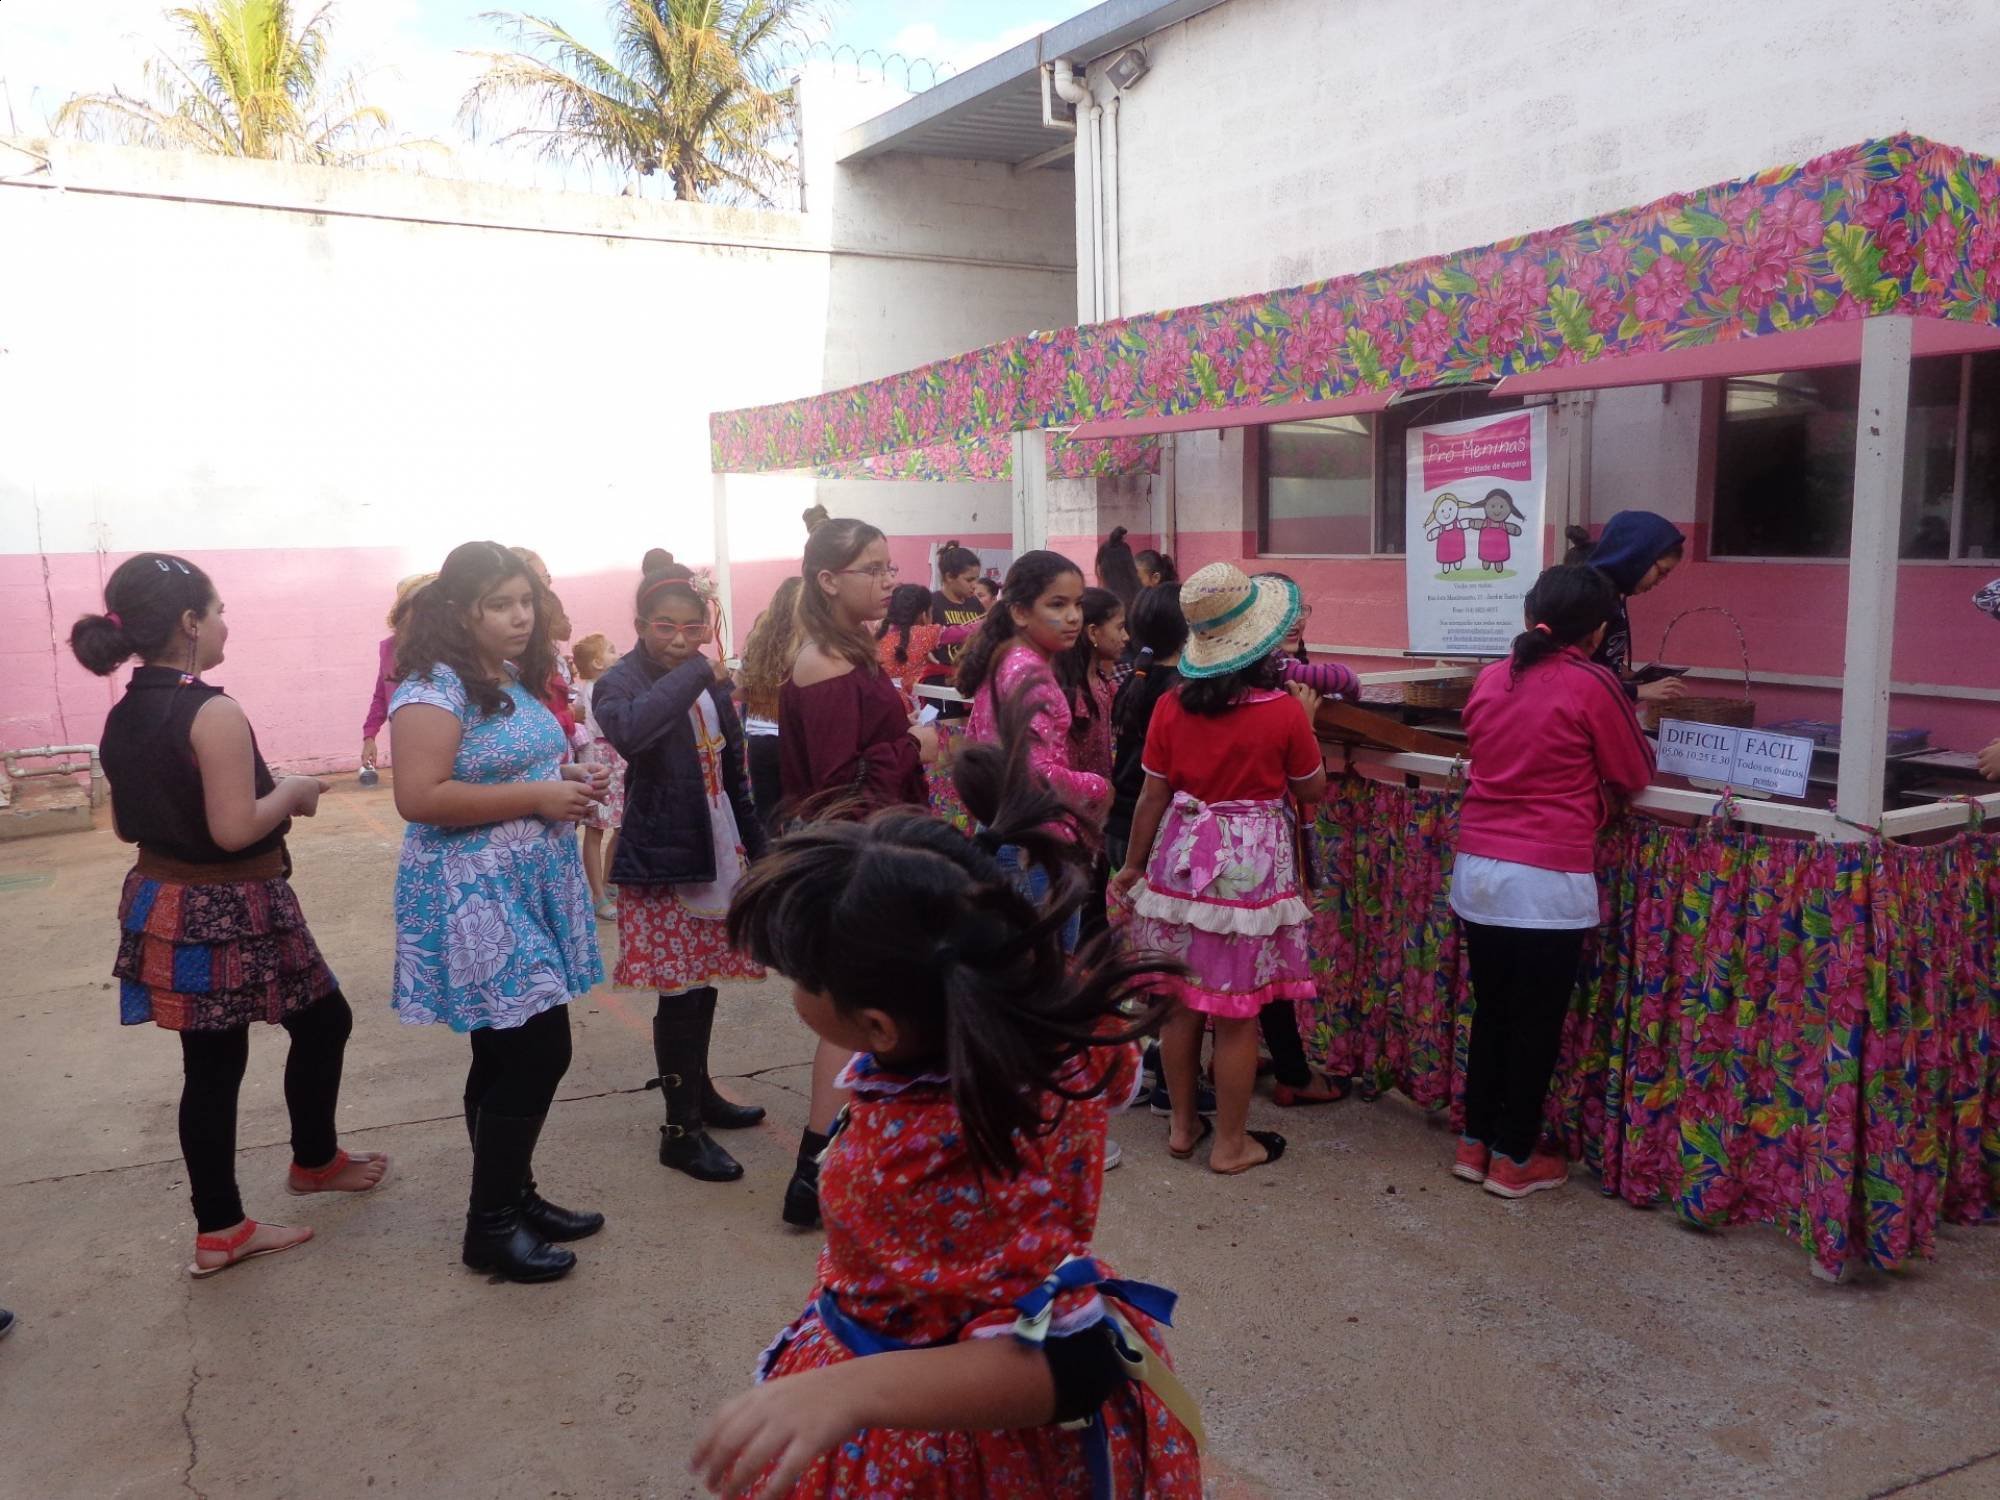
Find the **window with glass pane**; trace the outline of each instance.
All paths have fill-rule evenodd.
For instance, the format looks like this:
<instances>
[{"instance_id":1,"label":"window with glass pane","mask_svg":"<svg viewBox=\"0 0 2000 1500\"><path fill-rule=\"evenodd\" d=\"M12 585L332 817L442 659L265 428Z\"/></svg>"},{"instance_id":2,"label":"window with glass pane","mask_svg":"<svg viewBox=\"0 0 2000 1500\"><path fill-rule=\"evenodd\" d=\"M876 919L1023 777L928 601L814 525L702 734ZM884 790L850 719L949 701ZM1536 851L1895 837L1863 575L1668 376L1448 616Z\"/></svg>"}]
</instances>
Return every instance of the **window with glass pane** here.
<instances>
[{"instance_id":1,"label":"window with glass pane","mask_svg":"<svg viewBox=\"0 0 2000 1500\"><path fill-rule=\"evenodd\" d=\"M1850 366L1737 378L1724 383L1715 470L1713 552L1720 557L1845 557L1850 542L1859 371ZM1913 362L1900 526L1902 557L1921 560L1996 555L1996 481L2000 481L2000 400L1991 388L2000 372L1994 356L1927 358Z\"/></svg>"},{"instance_id":2,"label":"window with glass pane","mask_svg":"<svg viewBox=\"0 0 2000 1500\"><path fill-rule=\"evenodd\" d=\"M1370 551L1373 528L1372 502L1375 489L1375 443L1372 418L1364 415L1331 417L1259 428L1262 445L1261 550L1269 554L1365 554Z\"/></svg>"}]
</instances>

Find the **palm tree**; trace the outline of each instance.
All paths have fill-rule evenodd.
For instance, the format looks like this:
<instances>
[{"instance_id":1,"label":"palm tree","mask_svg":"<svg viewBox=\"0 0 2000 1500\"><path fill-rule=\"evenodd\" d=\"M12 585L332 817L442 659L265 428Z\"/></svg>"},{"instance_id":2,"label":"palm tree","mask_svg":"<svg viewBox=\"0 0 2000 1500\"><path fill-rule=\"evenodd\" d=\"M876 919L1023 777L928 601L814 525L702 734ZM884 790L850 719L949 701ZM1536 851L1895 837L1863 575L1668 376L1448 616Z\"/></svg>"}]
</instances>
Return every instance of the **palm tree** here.
<instances>
[{"instance_id":1,"label":"palm tree","mask_svg":"<svg viewBox=\"0 0 2000 1500\"><path fill-rule=\"evenodd\" d=\"M531 122L503 129L497 138L533 142L539 157L551 162L603 161L624 172L668 174L677 199L734 198L770 203L770 191L794 171L790 162L770 148L790 115L791 91L774 88L777 48L818 14L814 0L612 0L609 15L617 37L610 58L589 47L552 20L516 13L490 13L485 17L511 35L516 51L478 53L488 68L464 99L460 114L476 135L502 104L526 104Z\"/></svg>"},{"instance_id":2,"label":"palm tree","mask_svg":"<svg viewBox=\"0 0 2000 1500\"><path fill-rule=\"evenodd\" d=\"M148 98L114 88L110 93L72 96L55 115L54 127L91 138L110 136L138 144L239 157L352 166L385 149L426 144L393 138L387 113L360 100L356 77L328 78L326 67L333 4L326 0L300 24L293 0L207 0L166 12L187 43L183 59L164 53L144 66Z\"/></svg>"}]
</instances>

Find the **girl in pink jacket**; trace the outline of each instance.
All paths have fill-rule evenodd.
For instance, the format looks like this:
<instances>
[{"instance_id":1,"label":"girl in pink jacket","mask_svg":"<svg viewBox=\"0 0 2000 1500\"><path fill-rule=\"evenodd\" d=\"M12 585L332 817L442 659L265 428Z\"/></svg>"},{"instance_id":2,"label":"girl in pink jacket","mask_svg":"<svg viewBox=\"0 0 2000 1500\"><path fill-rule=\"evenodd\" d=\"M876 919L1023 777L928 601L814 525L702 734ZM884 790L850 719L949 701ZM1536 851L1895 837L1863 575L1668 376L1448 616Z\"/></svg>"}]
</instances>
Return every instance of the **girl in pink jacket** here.
<instances>
[{"instance_id":1,"label":"girl in pink jacket","mask_svg":"<svg viewBox=\"0 0 2000 1500\"><path fill-rule=\"evenodd\" d=\"M1461 806L1450 900L1464 925L1475 1003L1465 1085L1466 1119L1453 1173L1507 1199L1563 1185L1567 1165L1560 1155L1538 1149L1544 1106L1587 932L1600 922L1594 846L1618 796L1631 796L1651 782L1654 754L1614 673L1590 660L1620 606L1615 589L1602 572L1578 563L1545 571L1526 599L1527 628L1513 643L1511 657L1482 671L1463 714L1471 778Z\"/></svg>"}]
</instances>

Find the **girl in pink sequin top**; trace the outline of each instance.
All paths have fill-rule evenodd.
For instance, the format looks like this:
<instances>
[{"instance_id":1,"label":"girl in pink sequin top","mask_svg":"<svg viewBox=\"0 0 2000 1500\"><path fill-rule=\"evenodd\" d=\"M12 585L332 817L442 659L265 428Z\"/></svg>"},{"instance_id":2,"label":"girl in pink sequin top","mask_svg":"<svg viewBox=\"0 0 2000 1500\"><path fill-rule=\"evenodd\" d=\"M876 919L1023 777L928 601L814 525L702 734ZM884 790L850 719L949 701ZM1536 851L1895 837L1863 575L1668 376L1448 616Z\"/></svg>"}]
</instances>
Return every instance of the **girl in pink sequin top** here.
<instances>
[{"instance_id":1,"label":"girl in pink sequin top","mask_svg":"<svg viewBox=\"0 0 2000 1500\"><path fill-rule=\"evenodd\" d=\"M1051 664L1057 655L1074 647L1082 632L1084 582L1080 569L1066 557L1050 551L1031 551L1018 558L1009 570L998 602L966 649L959 666L958 689L973 703L966 731L969 742L998 743L998 705L1019 695L1028 709L1029 764L1094 831L1099 827L1110 800L1109 776L1073 768L1069 745L1074 712Z\"/></svg>"}]
</instances>

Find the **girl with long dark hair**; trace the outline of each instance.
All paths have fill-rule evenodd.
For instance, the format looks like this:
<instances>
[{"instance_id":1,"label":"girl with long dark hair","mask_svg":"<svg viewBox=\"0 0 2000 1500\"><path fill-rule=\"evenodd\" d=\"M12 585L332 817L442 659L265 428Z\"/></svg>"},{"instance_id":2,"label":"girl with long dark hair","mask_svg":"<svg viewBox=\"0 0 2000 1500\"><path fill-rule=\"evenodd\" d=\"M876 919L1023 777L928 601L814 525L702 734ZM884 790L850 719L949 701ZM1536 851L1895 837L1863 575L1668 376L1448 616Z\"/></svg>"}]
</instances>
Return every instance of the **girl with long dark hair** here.
<instances>
[{"instance_id":1,"label":"girl with long dark hair","mask_svg":"<svg viewBox=\"0 0 2000 1500\"><path fill-rule=\"evenodd\" d=\"M1072 702L1072 722L1069 733L1071 767L1109 779L1112 767L1112 704L1116 688L1116 666L1125 656L1128 639L1125 605L1108 589L1086 588L1081 601L1082 627L1075 643L1055 659L1056 675Z\"/></svg>"},{"instance_id":2,"label":"girl with long dark hair","mask_svg":"<svg viewBox=\"0 0 2000 1500\"><path fill-rule=\"evenodd\" d=\"M1463 713L1471 778L1461 803L1450 900L1464 927L1475 1002L1465 1085L1465 1130L1455 1154L1453 1174L1508 1199L1563 1185L1568 1169L1560 1154L1539 1149L1544 1104L1588 931L1599 925L1599 897L1594 873L1597 835L1611 812L1611 794L1630 796L1650 784L1655 758L1615 673L1591 659L1619 616L1621 600L1613 581L1592 565L1566 564L1546 570L1526 598L1526 625L1507 658L1482 670Z\"/></svg>"},{"instance_id":3,"label":"girl with long dark hair","mask_svg":"<svg viewBox=\"0 0 2000 1500\"><path fill-rule=\"evenodd\" d=\"M1191 634L1180 663L1181 686L1152 715L1144 750L1145 785L1136 808L1125 863L1113 880L1113 890L1132 899L1131 942L1179 957L1191 972L1175 986L1179 1004L1162 1034L1162 1052L1172 1104L1171 1155L1186 1160L1211 1129L1198 1112L1197 1073L1204 1024L1214 1023L1217 1114L1210 1169L1229 1175L1276 1161L1286 1148L1283 1135L1245 1129L1255 1070L1260 1013L1267 1004L1312 998L1314 991L1307 940L1309 915L1298 871L1293 804L1310 805L1322 798L1327 780L1311 720L1318 696L1303 686L1284 692L1278 648L1300 605L1296 586L1277 577L1248 578L1228 563L1206 566L1181 587L1181 607Z\"/></svg>"},{"instance_id":4,"label":"girl with long dark hair","mask_svg":"<svg viewBox=\"0 0 2000 1500\"><path fill-rule=\"evenodd\" d=\"M190 1276L203 1279L242 1261L288 1250L311 1238L312 1230L257 1222L245 1212L234 1173L238 1098L253 1022L282 1024L292 1039L283 1077L293 1153L286 1186L293 1194L370 1191L387 1176L387 1157L339 1149L334 1116L352 1014L288 884L291 864L285 841L293 817L312 817L327 784L311 776L272 777L241 707L202 675L222 662L229 631L213 582L197 565L172 554L142 553L121 563L105 586L106 612L77 620L69 645L85 669L105 677L135 655L141 662L105 723L99 747L119 837L139 847L119 901L120 1022L154 1023L180 1037L184 1076L177 1123L197 1227Z\"/></svg>"},{"instance_id":5,"label":"girl with long dark hair","mask_svg":"<svg viewBox=\"0 0 2000 1500\"><path fill-rule=\"evenodd\" d=\"M836 517L813 530L802 556L798 619L801 643L790 675L780 691L781 765L784 796L789 818L824 813L853 818L882 807L928 805L923 765L936 759L939 744L934 726L915 724L892 680L881 670L870 628L885 615L897 576L883 532L860 520ZM835 1082L849 1057L823 1037L815 1054L809 1116L781 1212L786 1222L804 1228L818 1223L818 1164L845 1096Z\"/></svg>"},{"instance_id":6,"label":"girl with long dark hair","mask_svg":"<svg viewBox=\"0 0 2000 1500\"><path fill-rule=\"evenodd\" d=\"M899 584L892 593L886 614L876 629L877 659L882 671L894 680L908 710L919 710L915 689L922 681L944 675L944 669L936 664L937 658L951 653L974 633L983 612L970 610L970 619L947 627L933 623L933 597L922 584Z\"/></svg>"},{"instance_id":7,"label":"girl with long dark hair","mask_svg":"<svg viewBox=\"0 0 2000 1500\"><path fill-rule=\"evenodd\" d=\"M1069 755L1069 733L1075 719L1070 700L1055 672L1054 659L1073 648L1082 635L1084 582L1077 565L1059 553L1038 549L1021 555L1009 569L997 606L989 612L961 658L956 686L973 704L967 727L968 740L994 743L1000 731L999 705L1019 697L1026 707L1029 765L1077 811L1095 838L1110 797L1107 777L1073 768Z\"/></svg>"},{"instance_id":8,"label":"girl with long dark hair","mask_svg":"<svg viewBox=\"0 0 2000 1500\"><path fill-rule=\"evenodd\" d=\"M538 1195L532 1157L571 1052L567 1004L604 977L574 826L605 796L606 769L568 763L569 742L540 695L554 676L547 593L536 571L506 547L480 540L453 549L434 581L418 593L397 644L398 687L391 703L396 805L407 824L394 895L398 934L393 1007L406 1024L444 1024L469 1035L471 1059L462 1101L474 1159L462 1259L467 1266L517 1281L553 1280L574 1267L575 1255L557 1244L596 1233L604 1216L561 1209Z\"/></svg>"},{"instance_id":9,"label":"girl with long dark hair","mask_svg":"<svg viewBox=\"0 0 2000 1500\"><path fill-rule=\"evenodd\" d=\"M700 1181L731 1182L743 1176L742 1166L708 1134L708 1127L742 1130L763 1121L765 1110L729 1100L716 1089L708 1070L719 983L760 981L764 971L730 946L724 926L730 896L765 840L747 782L744 737L734 708L726 668L703 652L715 635L715 612L692 578L665 571L642 580L634 602L638 646L598 683L593 699L594 716L628 767L625 811L610 878L619 886L619 957L613 983L658 993L653 1032L657 1085L666 1100L659 1161Z\"/></svg>"},{"instance_id":10,"label":"girl with long dark hair","mask_svg":"<svg viewBox=\"0 0 2000 1500\"><path fill-rule=\"evenodd\" d=\"M1108 1112L1130 1099L1137 1077L1136 1039L1156 1020L1155 986L1174 971L1171 962L1098 944L1071 963L1055 935L1083 896L1083 850L1072 812L1027 770L1025 725L1005 733L1005 743L965 749L953 765L961 796L984 828L973 840L920 812L887 811L862 824L821 823L782 839L739 888L729 922L734 939L791 980L800 1017L853 1060L844 1076L855 1100L825 1160L823 1191L829 1234L806 1309L760 1360L757 1386L726 1405L699 1442L695 1465L712 1491L830 1499L862 1493L1014 1496L1107 1493L1189 1500L1201 1494L1199 1416L1166 1362L1159 1326L1171 1318L1172 1294L1116 1279L1093 1250ZM1047 905L1028 900L996 851L1023 848L1054 875Z\"/></svg>"},{"instance_id":11,"label":"girl with long dark hair","mask_svg":"<svg viewBox=\"0 0 2000 1500\"><path fill-rule=\"evenodd\" d=\"M1116 594L1122 603L1128 607L1142 587L1133 552L1126 540L1128 528L1115 527L1098 549L1094 561L1097 586Z\"/></svg>"}]
</instances>

